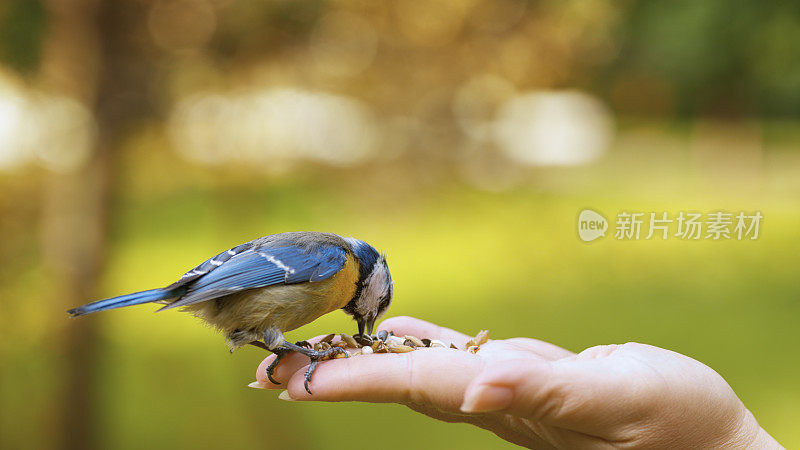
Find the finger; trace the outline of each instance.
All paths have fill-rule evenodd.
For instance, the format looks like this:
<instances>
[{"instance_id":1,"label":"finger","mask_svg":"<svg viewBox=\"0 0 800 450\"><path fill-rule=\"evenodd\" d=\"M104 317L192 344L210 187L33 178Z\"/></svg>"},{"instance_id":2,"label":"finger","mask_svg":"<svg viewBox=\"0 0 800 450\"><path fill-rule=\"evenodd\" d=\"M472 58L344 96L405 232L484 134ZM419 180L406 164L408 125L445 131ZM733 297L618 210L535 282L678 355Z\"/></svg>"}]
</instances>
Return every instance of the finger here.
<instances>
[{"instance_id":1,"label":"finger","mask_svg":"<svg viewBox=\"0 0 800 450\"><path fill-rule=\"evenodd\" d=\"M319 364L310 384L313 395L309 395L304 388L304 369L294 374L288 384L289 395L297 400L346 401L388 402L424 404L453 413L459 413L464 391L474 377L481 371L482 363L478 356L466 352L449 349L433 348L406 353L373 354L329 361Z\"/></svg>"},{"instance_id":2,"label":"finger","mask_svg":"<svg viewBox=\"0 0 800 450\"><path fill-rule=\"evenodd\" d=\"M450 423L470 423L478 426L484 421L483 418L477 415L467 414L460 412L447 412L435 407L428 405L416 403L405 403L405 406L416 412L420 413L435 419Z\"/></svg>"},{"instance_id":3,"label":"finger","mask_svg":"<svg viewBox=\"0 0 800 450\"><path fill-rule=\"evenodd\" d=\"M463 347L470 337L462 333L419 319L407 316L400 316L387 319L379 325L379 329L384 330L390 330L396 335L412 335L421 338L436 339L441 341L448 345L452 343L459 347Z\"/></svg>"},{"instance_id":4,"label":"finger","mask_svg":"<svg viewBox=\"0 0 800 450\"><path fill-rule=\"evenodd\" d=\"M553 361L564 358L574 356L575 353L550 343L534 339L526 338L513 338L500 341L511 347L518 350L531 352L540 356L545 359Z\"/></svg>"}]
</instances>

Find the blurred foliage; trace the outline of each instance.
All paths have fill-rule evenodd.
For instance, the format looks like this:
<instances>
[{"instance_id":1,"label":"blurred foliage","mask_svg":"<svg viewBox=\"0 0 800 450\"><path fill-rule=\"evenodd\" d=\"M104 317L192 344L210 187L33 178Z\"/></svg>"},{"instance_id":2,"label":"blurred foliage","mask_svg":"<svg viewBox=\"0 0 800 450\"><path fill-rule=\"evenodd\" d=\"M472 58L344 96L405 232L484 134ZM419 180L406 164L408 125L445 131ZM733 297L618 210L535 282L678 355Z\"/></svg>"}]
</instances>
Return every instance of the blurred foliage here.
<instances>
[{"instance_id":1,"label":"blurred foliage","mask_svg":"<svg viewBox=\"0 0 800 450\"><path fill-rule=\"evenodd\" d=\"M42 35L46 24L45 10L39 0L9 0L0 5L0 63L8 65L23 73L31 73L39 67Z\"/></svg>"},{"instance_id":2,"label":"blurred foliage","mask_svg":"<svg viewBox=\"0 0 800 450\"><path fill-rule=\"evenodd\" d=\"M800 113L800 90L797 81L800 77L800 54L789 47L800 34L800 9L795 2L778 2L738 1L733 3L720 0L700 1L666 1L636 2L623 26L620 59L612 63L618 75L633 72L644 76L657 77L657 81L667 83L677 96L677 111L684 113L707 113L793 115Z\"/></svg>"},{"instance_id":3,"label":"blurred foliage","mask_svg":"<svg viewBox=\"0 0 800 450\"><path fill-rule=\"evenodd\" d=\"M730 115L755 114L779 116L800 115L800 54L793 45L800 37L800 6L795 2L783 1L766 3L754 0L671 1L667 0L610 2L603 0L555 2L551 1L503 0L496 2L465 2L473 7L463 23L455 24L454 40L442 39L430 44L418 35L396 36L398 30L388 26L387 20L399 21L402 34L403 13L430 14L442 6L436 2L422 2L416 10L405 10L394 2L344 4L336 1L312 0L300 2L281 0L260 3L234 0L211 2L217 29L205 46L204 54L220 67L233 67L276 58L289 62L302 44L312 38L321 20L329 11L342 10L358 15L377 27L383 47L380 57L391 58L411 54L424 59L426 53L444 55L463 43L471 43L471 51L502 60L502 53L528 52L515 55L519 60L546 59L546 66L525 74L533 86L581 86L609 100L619 112L689 115L696 113ZM42 34L47 21L41 1L10 0L0 6L0 61L27 74L38 68ZM399 66L378 63L370 70L391 77L391 72L419 70L415 65ZM205 2L190 0L174 2L176 14L190 20L195 13L186 9ZM665 105L666 98L655 98L652 106L635 101L635 93L653 93L673 98ZM527 49L511 50L517 39L530 39ZM435 26L439 17L435 15L425 19ZM174 25L174 20L166 16L164 23ZM157 6L171 2L153 2Z\"/></svg>"}]
</instances>

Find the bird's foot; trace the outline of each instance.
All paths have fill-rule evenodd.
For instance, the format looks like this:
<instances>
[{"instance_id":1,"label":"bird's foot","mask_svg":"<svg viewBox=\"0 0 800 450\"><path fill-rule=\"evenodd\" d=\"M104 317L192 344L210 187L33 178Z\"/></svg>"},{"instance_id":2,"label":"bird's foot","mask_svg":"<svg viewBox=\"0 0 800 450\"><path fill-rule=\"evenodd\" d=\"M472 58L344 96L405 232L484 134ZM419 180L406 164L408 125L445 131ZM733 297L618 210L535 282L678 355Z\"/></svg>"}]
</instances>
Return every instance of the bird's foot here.
<instances>
[{"instance_id":1,"label":"bird's foot","mask_svg":"<svg viewBox=\"0 0 800 450\"><path fill-rule=\"evenodd\" d=\"M312 358L310 364L304 376L304 384L305 390L310 394L308 395L313 395L309 387L309 383L318 363L318 360Z\"/></svg>"},{"instance_id":2,"label":"bird's foot","mask_svg":"<svg viewBox=\"0 0 800 450\"><path fill-rule=\"evenodd\" d=\"M290 351L286 349L280 348L274 350L270 350L264 342L258 341L253 341L248 344L270 351L276 354L275 360L267 366L266 371L269 381L276 385L281 384L273 378L274 371L281 359L287 355Z\"/></svg>"},{"instance_id":3,"label":"bird's foot","mask_svg":"<svg viewBox=\"0 0 800 450\"><path fill-rule=\"evenodd\" d=\"M342 354L346 357L350 357L349 356L346 350L340 347L333 347L327 350L315 352L320 356L310 356L311 362L304 376L304 386L306 391L311 395L313 395L309 387L309 383L319 361L330 359L338 354Z\"/></svg>"},{"instance_id":4,"label":"bird's foot","mask_svg":"<svg viewBox=\"0 0 800 450\"><path fill-rule=\"evenodd\" d=\"M276 354L276 358L267 366L266 371L269 381L274 384L279 385L280 383L273 378L274 372L279 362L291 351L287 349L279 348L271 351Z\"/></svg>"},{"instance_id":5,"label":"bird's foot","mask_svg":"<svg viewBox=\"0 0 800 450\"><path fill-rule=\"evenodd\" d=\"M305 355L309 357L311 361L309 367L304 376L304 386L307 392L311 395L313 395L309 387L309 383L316 368L319 361L323 361L334 357L338 354L342 354L346 357L349 356L345 349L338 347L332 347L326 350L318 351L294 344L286 343L285 346L289 349Z\"/></svg>"},{"instance_id":6,"label":"bird's foot","mask_svg":"<svg viewBox=\"0 0 800 450\"><path fill-rule=\"evenodd\" d=\"M266 345L266 344L260 341L253 341L248 344L269 351L269 349Z\"/></svg>"}]
</instances>

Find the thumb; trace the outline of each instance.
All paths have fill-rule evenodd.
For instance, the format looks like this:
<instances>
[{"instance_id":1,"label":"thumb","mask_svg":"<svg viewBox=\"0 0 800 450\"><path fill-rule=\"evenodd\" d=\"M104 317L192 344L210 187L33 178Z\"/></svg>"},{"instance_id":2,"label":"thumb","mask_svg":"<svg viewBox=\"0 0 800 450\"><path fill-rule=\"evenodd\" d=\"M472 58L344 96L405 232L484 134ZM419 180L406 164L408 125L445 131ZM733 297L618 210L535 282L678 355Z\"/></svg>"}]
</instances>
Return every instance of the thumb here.
<instances>
[{"instance_id":1,"label":"thumb","mask_svg":"<svg viewBox=\"0 0 800 450\"><path fill-rule=\"evenodd\" d=\"M535 359L521 359L506 362L486 368L483 372L470 383L465 392L461 410L466 413L504 412L527 417L536 418L545 414L548 408L547 404L553 401L555 397L553 386L550 381L553 377L553 366L545 360ZM534 411L534 407L540 411Z\"/></svg>"},{"instance_id":2,"label":"thumb","mask_svg":"<svg viewBox=\"0 0 800 450\"><path fill-rule=\"evenodd\" d=\"M465 392L461 410L468 413L501 412L552 425L583 428L590 423L599 428L619 422L625 418L619 417L620 410L625 415L626 400L624 377L612 366L605 364L603 360L580 360L572 357L554 361L528 358L509 361L488 367L470 383Z\"/></svg>"}]
</instances>

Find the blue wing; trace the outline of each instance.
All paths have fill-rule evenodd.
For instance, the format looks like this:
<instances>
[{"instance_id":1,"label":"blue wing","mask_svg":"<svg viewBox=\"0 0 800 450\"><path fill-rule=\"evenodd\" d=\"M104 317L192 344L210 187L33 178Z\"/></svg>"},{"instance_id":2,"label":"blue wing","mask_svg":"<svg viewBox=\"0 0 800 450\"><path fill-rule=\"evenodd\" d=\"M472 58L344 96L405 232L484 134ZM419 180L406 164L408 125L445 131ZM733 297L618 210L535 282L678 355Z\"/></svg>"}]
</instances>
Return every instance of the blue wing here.
<instances>
[{"instance_id":1,"label":"blue wing","mask_svg":"<svg viewBox=\"0 0 800 450\"><path fill-rule=\"evenodd\" d=\"M176 301L160 309L161 310L184 306L220 297L244 290L264 287L279 284L293 284L305 282L315 282L325 280L341 270L346 260L346 254L344 249L335 245L323 245L313 248L290 245L279 247L253 247L245 249L233 255L228 254L228 258L223 261L216 259L224 253L201 264L198 268L210 269L205 273L194 273L197 269L189 272L172 287L182 285L187 288L186 294Z\"/></svg>"}]
</instances>

